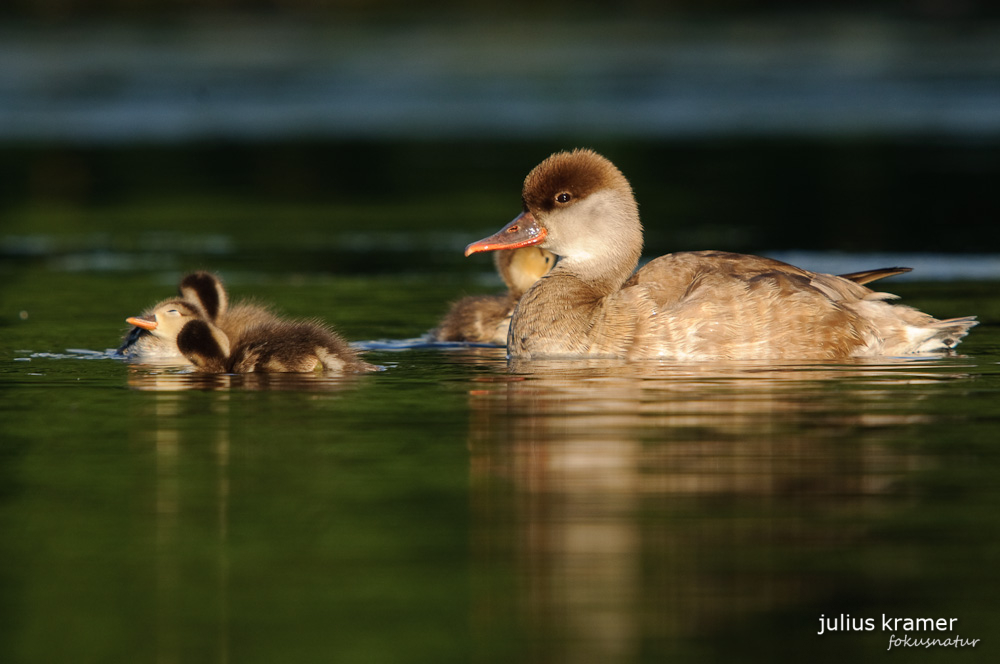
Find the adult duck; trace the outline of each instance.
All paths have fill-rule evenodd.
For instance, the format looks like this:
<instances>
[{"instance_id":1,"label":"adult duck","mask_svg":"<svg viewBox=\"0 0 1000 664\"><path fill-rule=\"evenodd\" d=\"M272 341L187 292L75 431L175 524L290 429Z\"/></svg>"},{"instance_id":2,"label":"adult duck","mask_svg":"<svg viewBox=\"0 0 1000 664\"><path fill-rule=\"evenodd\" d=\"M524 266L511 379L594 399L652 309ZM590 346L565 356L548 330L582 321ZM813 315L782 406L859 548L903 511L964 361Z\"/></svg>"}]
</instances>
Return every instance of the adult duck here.
<instances>
[{"instance_id":1,"label":"adult duck","mask_svg":"<svg viewBox=\"0 0 1000 664\"><path fill-rule=\"evenodd\" d=\"M894 270L856 273L845 277L812 272L776 260L720 251L679 252L654 259L636 272L644 238L638 208L629 182L609 160L591 150L554 153L530 172L523 183L521 214L496 234L468 245L465 254L538 245L559 257L555 267L524 294L513 315L508 338L508 355L513 358L602 356L632 359L661 358L680 360L801 359L830 360L940 352L954 348L976 322L973 317L938 320L911 307L889 304L894 295L876 292L862 285Z\"/></svg>"},{"instance_id":2,"label":"adult duck","mask_svg":"<svg viewBox=\"0 0 1000 664\"><path fill-rule=\"evenodd\" d=\"M453 303L439 325L428 334L437 341L492 343L498 345L506 344L511 317L516 304L525 291L552 268L556 257L550 252L535 245L518 249L496 252L494 256L495 267L507 287L507 293L495 295L468 296Z\"/></svg>"}]
</instances>

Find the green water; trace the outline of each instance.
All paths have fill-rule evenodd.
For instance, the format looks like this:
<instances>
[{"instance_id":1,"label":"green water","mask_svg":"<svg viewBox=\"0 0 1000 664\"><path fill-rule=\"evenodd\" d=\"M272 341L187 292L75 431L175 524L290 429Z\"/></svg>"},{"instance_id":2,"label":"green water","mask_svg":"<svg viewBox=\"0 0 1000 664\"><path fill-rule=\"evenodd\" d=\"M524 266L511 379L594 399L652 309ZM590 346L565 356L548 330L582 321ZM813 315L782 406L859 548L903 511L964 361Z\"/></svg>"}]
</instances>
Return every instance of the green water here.
<instances>
[{"instance_id":1,"label":"green water","mask_svg":"<svg viewBox=\"0 0 1000 664\"><path fill-rule=\"evenodd\" d=\"M498 290L488 257L462 258L463 246L498 229L520 211L519 188L527 171L554 150L588 146L610 157L631 180L643 214L647 257L678 250L979 253L1000 247L1000 143L996 130L996 31L984 2L877 3L894 9L866 19L802 9L761 22L747 3L680 3L694 15L646 14L658 3L627 3L603 18L530 6L531 18L447 11L452 4L208 2L221 7L268 8L265 13L184 18L169 2L15 2L3 3L0 149L0 663L548 663L996 661L1000 587L1000 307L997 282L887 282L885 288L939 317L979 315L981 322L952 358L835 365L543 363L510 371L500 350L365 344L383 371L361 376L207 376L127 364L107 356L125 329L124 319L167 295L189 269L219 270L235 297L256 297L295 317L322 317L353 341L410 340L433 326L454 297ZM888 649L891 636L979 639L975 646ZM945 633L883 627L883 617L956 621ZM826 618L859 630L817 633ZM715 10L740 4L740 16L718 19ZM889 267L864 261L843 271Z\"/></svg>"},{"instance_id":2,"label":"green water","mask_svg":"<svg viewBox=\"0 0 1000 664\"><path fill-rule=\"evenodd\" d=\"M1000 310L992 283L903 283L892 290L941 316L977 313L984 321L961 346L964 356L927 361L838 365L649 366L556 364L509 372L501 350L416 348L368 354L385 371L357 377L206 377L127 365L100 354L116 345L125 317L169 292L177 273L68 271L24 260L8 264L1 311L0 660L7 662L269 662L278 661L453 662L874 661L884 658L890 634L882 631L881 617L957 618L955 634L981 640L975 648L904 648L906 661L945 661L995 650L999 542ZM235 297L255 295L293 316L322 315L353 340L406 339L429 329L454 296L496 287L458 282L436 272L357 276L233 271L225 275ZM874 630L818 635L820 615L874 619Z\"/></svg>"},{"instance_id":3,"label":"green water","mask_svg":"<svg viewBox=\"0 0 1000 664\"><path fill-rule=\"evenodd\" d=\"M464 245L497 229L516 214L523 173L556 145L411 144L393 149L371 145L121 147L14 146L0 155L9 175L0 187L0 662L446 662L879 661L888 656L945 662L995 651L1000 545L1000 308L996 282L885 282L885 288L937 316L980 316L957 358L884 363L701 366L556 363L509 370L500 349L365 345L384 371L362 376L200 376L109 359L130 316L171 293L186 270L219 270L235 298L255 297L294 317L321 317L355 342L412 340L433 326L455 297L500 289L488 256L461 257ZM636 188L646 224L647 256L677 249L895 251L990 251L996 145L765 145L612 145ZM908 634L981 639L975 647L887 650L881 617L956 619L954 632ZM871 619L874 629L818 635L821 617ZM844 272L886 266L863 261Z\"/></svg>"}]
</instances>

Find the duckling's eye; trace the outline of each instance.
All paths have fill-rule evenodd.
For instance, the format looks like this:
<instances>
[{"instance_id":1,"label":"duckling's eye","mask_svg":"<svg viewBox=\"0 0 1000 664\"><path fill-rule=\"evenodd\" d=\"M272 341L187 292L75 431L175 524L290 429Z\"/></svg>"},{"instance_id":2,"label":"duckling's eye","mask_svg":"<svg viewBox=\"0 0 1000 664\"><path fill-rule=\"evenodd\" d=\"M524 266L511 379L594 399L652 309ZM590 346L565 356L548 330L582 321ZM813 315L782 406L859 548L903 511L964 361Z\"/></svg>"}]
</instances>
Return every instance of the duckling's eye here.
<instances>
[{"instance_id":1,"label":"duckling's eye","mask_svg":"<svg viewBox=\"0 0 1000 664\"><path fill-rule=\"evenodd\" d=\"M567 203L572 199L572 195L567 192L562 192L556 195L555 200L559 203L563 203L563 204Z\"/></svg>"},{"instance_id":2,"label":"duckling's eye","mask_svg":"<svg viewBox=\"0 0 1000 664\"><path fill-rule=\"evenodd\" d=\"M180 316L180 314L179 310L175 309L171 309L166 311L167 314L171 316Z\"/></svg>"}]
</instances>

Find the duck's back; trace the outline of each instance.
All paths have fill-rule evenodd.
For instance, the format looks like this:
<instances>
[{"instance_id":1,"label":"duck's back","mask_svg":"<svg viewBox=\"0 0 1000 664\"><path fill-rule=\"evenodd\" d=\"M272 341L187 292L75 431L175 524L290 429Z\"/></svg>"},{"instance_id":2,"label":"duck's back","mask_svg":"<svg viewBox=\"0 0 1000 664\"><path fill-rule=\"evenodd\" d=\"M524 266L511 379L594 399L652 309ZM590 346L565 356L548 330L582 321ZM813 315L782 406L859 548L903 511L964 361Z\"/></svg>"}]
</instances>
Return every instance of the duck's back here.
<instances>
[{"instance_id":1,"label":"duck's back","mask_svg":"<svg viewBox=\"0 0 1000 664\"><path fill-rule=\"evenodd\" d=\"M251 300L236 303L224 310L214 322L221 329L231 338L238 339L245 335L247 331L264 325L279 324L281 320L270 308Z\"/></svg>"},{"instance_id":2,"label":"duck's back","mask_svg":"<svg viewBox=\"0 0 1000 664\"><path fill-rule=\"evenodd\" d=\"M893 295L876 292L851 279L804 270L772 259L724 252L706 251L669 254L652 261L631 277L623 289L641 288L656 306L657 316L640 342L639 355L656 355L687 359L836 359L942 351L954 346L975 322L970 319L937 320L910 307L886 303Z\"/></svg>"}]
</instances>

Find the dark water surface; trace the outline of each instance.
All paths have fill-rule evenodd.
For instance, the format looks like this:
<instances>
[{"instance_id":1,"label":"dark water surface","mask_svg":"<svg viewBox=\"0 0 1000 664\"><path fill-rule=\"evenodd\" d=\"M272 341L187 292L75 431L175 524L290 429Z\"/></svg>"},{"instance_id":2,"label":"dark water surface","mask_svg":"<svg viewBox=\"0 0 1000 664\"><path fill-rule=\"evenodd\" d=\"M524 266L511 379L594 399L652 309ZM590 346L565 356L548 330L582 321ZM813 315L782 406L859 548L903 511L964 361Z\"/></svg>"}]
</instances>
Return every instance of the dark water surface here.
<instances>
[{"instance_id":1,"label":"dark water surface","mask_svg":"<svg viewBox=\"0 0 1000 664\"><path fill-rule=\"evenodd\" d=\"M358 377L284 376L197 376L174 369L131 366L104 356L125 326L122 319L169 292L178 274L86 271L7 263L0 341L0 451L0 661L244 662L249 661L484 662L841 661L882 661L892 631L883 631L882 618L958 618L953 632L909 632L909 636L980 638L975 648L904 648L907 661L983 657L996 648L1000 499L1000 327L995 282L901 283L890 289L940 317L976 313L983 319L953 358L826 365L551 363L508 369L502 349L379 347L368 356L386 370ZM496 286L460 284L430 273L357 277L224 273L235 297L255 295L296 316L321 314L354 340L411 339L431 327L451 297ZM820 617L873 619L871 630L819 634Z\"/></svg>"}]
</instances>

